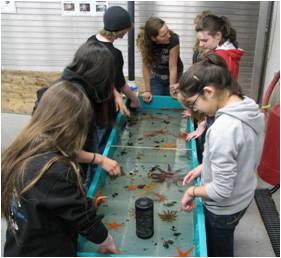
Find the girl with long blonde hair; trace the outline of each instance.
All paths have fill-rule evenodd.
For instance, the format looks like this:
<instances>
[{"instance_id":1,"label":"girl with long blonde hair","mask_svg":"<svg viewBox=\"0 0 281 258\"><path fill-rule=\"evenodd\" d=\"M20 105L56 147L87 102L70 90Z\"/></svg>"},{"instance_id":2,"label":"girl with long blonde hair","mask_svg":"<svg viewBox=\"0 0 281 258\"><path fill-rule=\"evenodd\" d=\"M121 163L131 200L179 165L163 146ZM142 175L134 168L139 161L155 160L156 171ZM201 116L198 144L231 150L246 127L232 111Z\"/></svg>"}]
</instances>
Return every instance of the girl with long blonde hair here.
<instances>
[{"instance_id":1,"label":"girl with long blonde hair","mask_svg":"<svg viewBox=\"0 0 281 258\"><path fill-rule=\"evenodd\" d=\"M49 88L42 97L29 123L10 146L6 149L2 155L1 192L2 196L1 203L2 213L8 223L4 252L4 256L75 256L78 233L98 244L103 252L117 252L112 238L103 224L100 217L96 215L96 211L91 199L87 199L82 183L79 165L77 161L77 153L81 151L86 140L93 110L89 100L82 88L75 84L65 81L60 81Z\"/></svg>"}]
</instances>

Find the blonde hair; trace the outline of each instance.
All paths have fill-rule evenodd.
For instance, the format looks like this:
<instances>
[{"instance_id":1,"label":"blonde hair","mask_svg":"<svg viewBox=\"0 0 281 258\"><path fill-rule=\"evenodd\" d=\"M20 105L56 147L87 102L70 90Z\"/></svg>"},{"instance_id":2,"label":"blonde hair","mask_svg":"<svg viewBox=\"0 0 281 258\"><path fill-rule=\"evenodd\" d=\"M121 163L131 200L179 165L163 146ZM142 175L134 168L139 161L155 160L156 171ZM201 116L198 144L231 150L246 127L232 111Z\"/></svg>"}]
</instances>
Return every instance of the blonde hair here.
<instances>
[{"instance_id":1,"label":"blonde hair","mask_svg":"<svg viewBox=\"0 0 281 258\"><path fill-rule=\"evenodd\" d=\"M33 115L29 124L23 130L11 145L6 149L2 155L1 193L2 193L1 207L5 218L9 220L10 211L12 198L15 191L18 198L22 197L23 194L31 189L43 176L54 163L63 160L71 165L77 177L79 186L82 188L80 173L79 167L75 160L75 153L83 148L88 133L89 123L92 116L92 107L87 97L79 86L66 81L60 81L51 86L43 95L36 110ZM29 162L47 153L56 153L55 157L49 160L38 173L38 175L19 189L15 188L23 182L24 175L29 172L26 168Z\"/></svg>"},{"instance_id":2,"label":"blonde hair","mask_svg":"<svg viewBox=\"0 0 281 258\"><path fill-rule=\"evenodd\" d=\"M133 23L130 27L124 29L120 31L108 31L104 29L103 29L99 32L101 36L102 36L111 41L111 40L115 40L116 39L122 34L123 34L123 31L125 30L129 30L133 27Z\"/></svg>"}]
</instances>

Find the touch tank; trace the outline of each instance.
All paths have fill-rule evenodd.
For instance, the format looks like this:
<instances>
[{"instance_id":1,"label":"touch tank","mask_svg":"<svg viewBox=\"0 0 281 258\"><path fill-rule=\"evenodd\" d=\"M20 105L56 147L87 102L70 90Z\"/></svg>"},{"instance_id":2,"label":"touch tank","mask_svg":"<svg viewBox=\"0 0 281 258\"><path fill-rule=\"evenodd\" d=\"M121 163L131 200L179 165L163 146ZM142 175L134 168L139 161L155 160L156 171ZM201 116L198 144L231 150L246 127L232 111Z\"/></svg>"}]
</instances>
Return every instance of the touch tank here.
<instances>
[{"instance_id":1,"label":"touch tank","mask_svg":"<svg viewBox=\"0 0 281 258\"><path fill-rule=\"evenodd\" d=\"M114 239L117 247L121 253L117 256L207 256L204 217L202 203L199 197L195 199L193 213L187 213L179 210L181 197L188 186L182 186L182 180L186 173L197 165L196 146L194 140L186 144L184 132L193 130L192 120L181 118L182 108L178 102L170 97L154 96L151 104L144 104L140 98L142 110L131 114L131 118L128 122L120 113L117 120L117 127L113 129L103 154L118 161L122 169L122 175L118 177L110 177L102 170L98 169L88 191L88 196L94 199L97 209L97 213L105 215L103 221ZM78 246L78 256L106 256L97 252L98 246L80 236ZM153 209L142 213L138 209L138 203L139 199L149 199ZM200 183L199 178L196 184Z\"/></svg>"}]
</instances>

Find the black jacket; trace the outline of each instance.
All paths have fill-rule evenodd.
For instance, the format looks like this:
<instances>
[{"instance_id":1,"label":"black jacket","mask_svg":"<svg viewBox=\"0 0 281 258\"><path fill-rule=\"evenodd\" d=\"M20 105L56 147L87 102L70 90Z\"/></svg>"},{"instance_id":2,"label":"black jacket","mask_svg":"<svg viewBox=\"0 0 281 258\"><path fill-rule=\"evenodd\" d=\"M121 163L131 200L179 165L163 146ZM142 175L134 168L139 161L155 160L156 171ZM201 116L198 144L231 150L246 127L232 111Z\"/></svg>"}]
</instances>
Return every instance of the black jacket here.
<instances>
[{"instance_id":1,"label":"black jacket","mask_svg":"<svg viewBox=\"0 0 281 258\"><path fill-rule=\"evenodd\" d=\"M88 134L84 148L84 150L91 152L97 152L98 150L98 142L97 129L96 120L95 113L96 115L95 108L95 102L93 94L93 91L91 90L89 85L85 82L83 78L71 70L67 68L65 68L62 74L60 79L56 81L65 80L74 83L86 94L90 101L93 109L93 115L91 120ZM33 113L34 113L38 105L40 100L44 93L48 88L49 87L43 87L39 89L38 89L36 93L37 95L37 101L36 99L35 105L33 109Z\"/></svg>"},{"instance_id":2,"label":"black jacket","mask_svg":"<svg viewBox=\"0 0 281 258\"><path fill-rule=\"evenodd\" d=\"M12 213L11 217L14 222L12 227L7 229L6 240L4 251L4 256L76 256L77 246L77 238L79 233L91 241L97 243L103 242L107 237L108 233L106 228L101 221L101 216L96 216L96 210L91 199L86 198L84 194L78 186L77 179L72 167L65 161L61 161L55 163L35 185L35 186L25 193L19 202L14 201L12 207ZM40 156L32 160L28 165L25 171L24 182L30 180L36 176L44 164L57 154L53 153ZM18 191L23 187L18 186ZM17 233L12 234L12 230Z\"/></svg>"},{"instance_id":3,"label":"black jacket","mask_svg":"<svg viewBox=\"0 0 281 258\"><path fill-rule=\"evenodd\" d=\"M123 71L124 60L123 57L122 52L118 49L114 47L113 43L100 41L96 38L96 35L92 35L88 40L89 41L93 41L101 43L108 48L111 52L113 57L114 65L115 72L114 85L117 91L121 92L121 90L124 86L126 82L125 77Z\"/></svg>"}]
</instances>

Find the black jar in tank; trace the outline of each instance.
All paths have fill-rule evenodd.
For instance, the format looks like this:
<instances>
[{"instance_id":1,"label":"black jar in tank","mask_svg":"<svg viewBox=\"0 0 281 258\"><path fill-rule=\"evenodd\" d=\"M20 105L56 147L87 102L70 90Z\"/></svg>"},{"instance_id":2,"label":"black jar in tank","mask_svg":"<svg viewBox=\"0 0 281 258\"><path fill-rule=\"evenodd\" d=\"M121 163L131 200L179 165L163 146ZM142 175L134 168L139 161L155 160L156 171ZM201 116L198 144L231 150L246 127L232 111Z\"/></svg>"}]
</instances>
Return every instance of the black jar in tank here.
<instances>
[{"instance_id":1,"label":"black jar in tank","mask_svg":"<svg viewBox=\"0 0 281 258\"><path fill-rule=\"evenodd\" d=\"M153 200L147 197L143 197L138 199L137 199L135 203L136 224L136 234L139 238L146 239L152 237L154 233L154 225L153 204Z\"/></svg>"}]
</instances>

